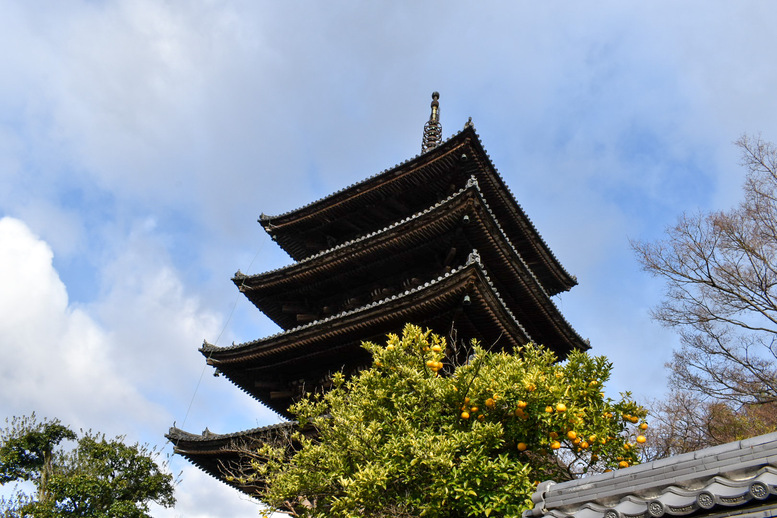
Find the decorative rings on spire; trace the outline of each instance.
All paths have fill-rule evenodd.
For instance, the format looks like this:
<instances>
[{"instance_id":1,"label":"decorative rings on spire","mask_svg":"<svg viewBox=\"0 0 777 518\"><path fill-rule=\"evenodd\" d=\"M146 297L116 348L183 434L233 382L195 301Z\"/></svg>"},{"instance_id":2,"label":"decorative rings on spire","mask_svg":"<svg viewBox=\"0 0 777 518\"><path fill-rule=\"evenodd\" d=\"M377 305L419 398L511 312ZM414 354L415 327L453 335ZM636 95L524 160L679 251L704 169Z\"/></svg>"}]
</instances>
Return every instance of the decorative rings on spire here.
<instances>
[{"instance_id":1,"label":"decorative rings on spire","mask_svg":"<svg viewBox=\"0 0 777 518\"><path fill-rule=\"evenodd\" d=\"M429 120L425 123L422 144L422 153L434 148L438 146L442 141L442 128L439 119L439 92L432 92L431 112Z\"/></svg>"}]
</instances>

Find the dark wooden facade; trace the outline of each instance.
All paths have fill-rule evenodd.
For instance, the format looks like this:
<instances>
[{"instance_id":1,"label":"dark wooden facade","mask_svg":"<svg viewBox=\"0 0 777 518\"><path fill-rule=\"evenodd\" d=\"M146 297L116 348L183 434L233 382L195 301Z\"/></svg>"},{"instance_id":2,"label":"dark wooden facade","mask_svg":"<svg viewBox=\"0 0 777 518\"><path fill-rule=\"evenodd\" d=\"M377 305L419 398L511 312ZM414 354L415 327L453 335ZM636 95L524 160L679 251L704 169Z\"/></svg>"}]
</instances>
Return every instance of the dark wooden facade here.
<instances>
[{"instance_id":1,"label":"dark wooden facade","mask_svg":"<svg viewBox=\"0 0 777 518\"><path fill-rule=\"evenodd\" d=\"M369 364L370 358L360 346L362 341L383 341L387 332L399 333L406 322L428 327L440 334L467 340L474 338L491 347L511 349L531 341L549 346L562 358L573 349L588 349L586 343L562 316L551 297L577 284L560 264L515 199L486 154L470 122L462 131L417 157L292 212L259 220L266 231L296 262L286 267L256 275L236 274L232 281L245 296L283 330L272 336L224 348L206 343L200 348L208 363L248 394L287 418L289 405L307 391L325 389L333 371L351 373ZM261 439L265 431L200 437L172 428L168 436L176 445L176 451L216 477L221 447L229 458L228 444L237 437Z\"/></svg>"}]
</instances>

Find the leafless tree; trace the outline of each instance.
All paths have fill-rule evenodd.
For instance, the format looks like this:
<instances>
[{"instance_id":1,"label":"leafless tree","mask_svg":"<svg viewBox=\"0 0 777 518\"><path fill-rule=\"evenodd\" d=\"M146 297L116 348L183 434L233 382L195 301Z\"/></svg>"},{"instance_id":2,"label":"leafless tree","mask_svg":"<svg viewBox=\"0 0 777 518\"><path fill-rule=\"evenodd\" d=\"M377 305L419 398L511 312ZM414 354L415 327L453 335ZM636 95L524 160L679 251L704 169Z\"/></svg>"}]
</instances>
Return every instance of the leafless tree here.
<instances>
[{"instance_id":1,"label":"leafless tree","mask_svg":"<svg viewBox=\"0 0 777 518\"><path fill-rule=\"evenodd\" d=\"M743 201L731 210L682 216L676 225L669 228L665 239L651 243L637 242L632 245L644 269L668 283L664 300L653 312L653 317L664 325L678 329L682 345L669 364L671 385L675 391L683 391L708 404L722 403L735 412L754 405L774 406L777 400L777 147L759 138L744 136L736 142L742 153L742 165L747 169ZM757 415L756 411L748 410L743 415Z\"/></svg>"},{"instance_id":2,"label":"leafless tree","mask_svg":"<svg viewBox=\"0 0 777 518\"><path fill-rule=\"evenodd\" d=\"M673 389L661 399L654 401L650 408L652 417L650 427L645 433L649 438L647 445L642 451L643 461L649 461L667 457L774 431L777 427L777 403L749 404L736 406L693 392Z\"/></svg>"}]
</instances>

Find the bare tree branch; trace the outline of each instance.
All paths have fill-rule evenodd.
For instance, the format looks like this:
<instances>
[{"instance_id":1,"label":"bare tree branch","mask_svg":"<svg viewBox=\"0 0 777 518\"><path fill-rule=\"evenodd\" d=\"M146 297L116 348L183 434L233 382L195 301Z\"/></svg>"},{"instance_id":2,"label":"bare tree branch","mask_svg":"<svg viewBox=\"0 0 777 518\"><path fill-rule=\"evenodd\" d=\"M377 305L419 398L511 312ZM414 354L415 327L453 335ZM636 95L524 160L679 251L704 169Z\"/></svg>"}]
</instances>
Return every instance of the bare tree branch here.
<instances>
[{"instance_id":1,"label":"bare tree branch","mask_svg":"<svg viewBox=\"0 0 777 518\"><path fill-rule=\"evenodd\" d=\"M669 434L681 434L689 444L701 444L696 431L705 429L705 437L727 437L731 434L718 433L712 420L732 415L756 419L762 414L753 409L777 404L777 235L777 147L759 137L742 136L736 143L742 154L742 164L746 169L743 202L729 211L683 215L675 226L668 228L665 239L653 243L633 242L632 246L645 271L666 281L665 300L653 310L652 316L664 325L679 329L682 346L668 365L671 371L672 401L658 409L663 420L678 420L671 426L666 422L664 431ZM666 445L666 451L682 450L683 445Z\"/></svg>"}]
</instances>

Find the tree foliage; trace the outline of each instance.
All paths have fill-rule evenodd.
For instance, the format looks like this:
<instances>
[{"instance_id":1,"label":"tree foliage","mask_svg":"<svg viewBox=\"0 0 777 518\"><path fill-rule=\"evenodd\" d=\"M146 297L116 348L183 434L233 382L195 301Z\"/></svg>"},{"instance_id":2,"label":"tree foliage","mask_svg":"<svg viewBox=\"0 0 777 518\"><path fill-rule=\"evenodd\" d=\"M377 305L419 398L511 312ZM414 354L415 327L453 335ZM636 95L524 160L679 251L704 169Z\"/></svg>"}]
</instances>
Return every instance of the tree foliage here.
<instances>
[{"instance_id":1,"label":"tree foliage","mask_svg":"<svg viewBox=\"0 0 777 518\"><path fill-rule=\"evenodd\" d=\"M720 416L722 411L737 413L741 419L762 414L753 405L763 405L773 408L777 400L777 258L777 149L769 142L744 136L736 143L742 153L742 163L747 169L743 201L732 210L684 215L675 226L669 228L665 239L652 243L634 243L634 249L645 270L665 281L667 286L665 299L652 313L658 321L679 331L682 345L674 354L670 365L670 383L675 391L668 399L694 400L695 418L703 420L706 428L717 426L709 418ZM763 429L764 420L752 429ZM707 444L715 444L718 440L710 439Z\"/></svg>"},{"instance_id":2,"label":"tree foliage","mask_svg":"<svg viewBox=\"0 0 777 518\"><path fill-rule=\"evenodd\" d=\"M104 435L86 432L80 436L56 420L45 420L38 422L34 414L30 417L14 417L0 433L0 483L31 482L37 489L37 495L31 496L19 491L10 499L0 501L2 516L9 518L35 517L48 518L71 516L102 518L119 516L133 518L148 518L149 505L152 501L166 507L175 505L173 476L162 470L156 461L156 452L140 444L125 445L122 437L107 440ZM61 443L65 441L77 441L72 449L65 448Z\"/></svg>"},{"instance_id":3,"label":"tree foliage","mask_svg":"<svg viewBox=\"0 0 777 518\"><path fill-rule=\"evenodd\" d=\"M386 346L366 342L363 346L373 355L374 365L347 380L335 374L333 390L300 401L291 408L302 428L313 428L316 433L294 436L295 451L289 453L289 444L265 444L254 456L252 479L267 483L263 499L271 505L298 516L333 517L358 516L417 516L440 517L477 516L518 517L530 504L528 499L538 481L550 478L563 481L583 474L627 466L638 461L638 448L646 412L626 395L615 402L601 392L612 367L606 359L574 351L562 365L551 351L530 344L515 353L488 352L476 344L466 354L450 349L442 338L414 326L407 326L402 336L389 335ZM467 358L465 364L453 365L455 356Z\"/></svg>"}]
</instances>

